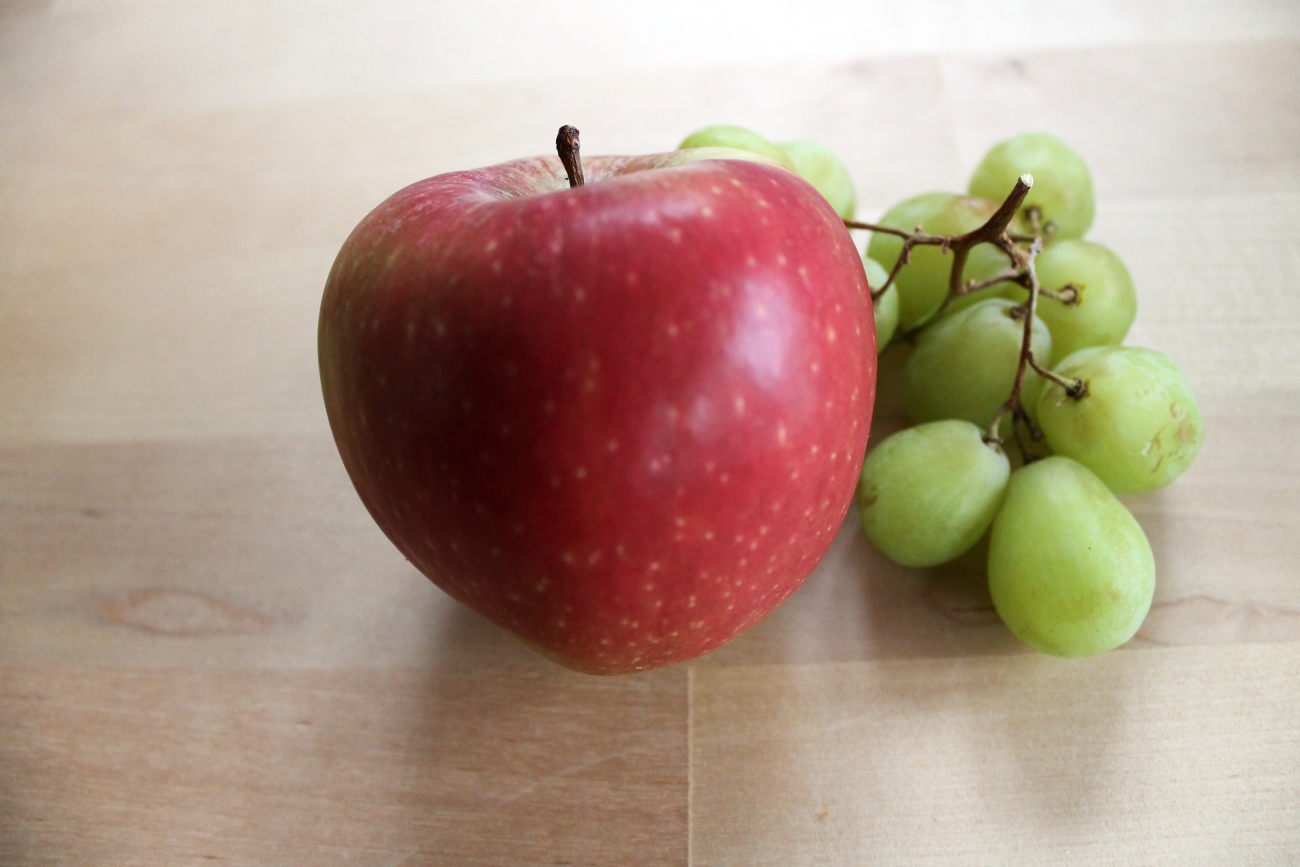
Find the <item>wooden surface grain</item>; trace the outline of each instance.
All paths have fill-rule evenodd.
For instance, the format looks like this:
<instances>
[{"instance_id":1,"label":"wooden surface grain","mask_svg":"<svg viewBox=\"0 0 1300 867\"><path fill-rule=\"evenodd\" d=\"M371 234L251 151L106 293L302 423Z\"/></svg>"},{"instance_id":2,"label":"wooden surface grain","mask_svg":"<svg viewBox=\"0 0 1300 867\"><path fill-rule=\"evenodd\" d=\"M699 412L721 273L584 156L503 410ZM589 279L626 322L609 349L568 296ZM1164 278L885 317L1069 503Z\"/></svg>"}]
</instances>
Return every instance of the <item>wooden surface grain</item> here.
<instances>
[{"instance_id":1,"label":"wooden surface grain","mask_svg":"<svg viewBox=\"0 0 1300 867\"><path fill-rule=\"evenodd\" d=\"M7 864L1268 864L1300 864L1300 410L1300 6L1282 1L1027 6L1010 0L800 4L799 12L664 0L656 13L578 0L565 20L536 4L269 3L10 0L0 3L0 863ZM667 150L692 128L735 121L783 138L820 138L847 158L866 218L919 190L957 189L990 143L1024 129L1053 130L1082 151L1094 170L1099 214L1091 235L1122 255L1139 285L1140 314L1130 340L1171 354L1191 378L1206 418L1207 442L1193 469L1168 490L1126 499L1150 537L1159 563L1156 605L1135 641L1099 659L1067 663L1025 651L996 620L980 577L953 568L916 572L887 564L848 519L824 562L788 604L736 642L690 665L637 677L598 680L557 669L442 595L386 542L352 491L325 427L315 363L315 316L326 272L347 231L385 195L419 177L546 151L560 122L579 126L588 153ZM903 424L897 377L904 349L886 354L874 438Z\"/></svg>"}]
</instances>

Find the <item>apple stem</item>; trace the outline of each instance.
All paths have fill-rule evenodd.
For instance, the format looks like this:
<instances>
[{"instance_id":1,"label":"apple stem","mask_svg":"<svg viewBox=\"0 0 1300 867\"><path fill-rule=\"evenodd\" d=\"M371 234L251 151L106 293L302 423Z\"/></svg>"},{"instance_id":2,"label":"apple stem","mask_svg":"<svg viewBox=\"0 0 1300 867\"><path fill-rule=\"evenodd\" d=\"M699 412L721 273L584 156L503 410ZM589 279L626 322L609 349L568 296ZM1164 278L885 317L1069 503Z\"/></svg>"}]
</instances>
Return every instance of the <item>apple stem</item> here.
<instances>
[{"instance_id":1,"label":"apple stem","mask_svg":"<svg viewBox=\"0 0 1300 867\"><path fill-rule=\"evenodd\" d=\"M580 155L579 131L571 125L560 126L556 141L556 146L559 157L567 173L570 189L585 184Z\"/></svg>"}]
</instances>

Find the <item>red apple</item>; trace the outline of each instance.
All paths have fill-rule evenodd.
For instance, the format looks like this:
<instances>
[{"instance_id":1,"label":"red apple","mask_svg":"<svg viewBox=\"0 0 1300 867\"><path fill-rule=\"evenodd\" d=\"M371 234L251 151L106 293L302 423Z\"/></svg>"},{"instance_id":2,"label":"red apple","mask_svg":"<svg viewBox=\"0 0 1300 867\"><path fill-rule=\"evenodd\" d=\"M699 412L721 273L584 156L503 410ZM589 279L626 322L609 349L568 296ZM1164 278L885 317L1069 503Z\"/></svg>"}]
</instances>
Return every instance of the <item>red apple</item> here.
<instances>
[{"instance_id":1,"label":"red apple","mask_svg":"<svg viewBox=\"0 0 1300 867\"><path fill-rule=\"evenodd\" d=\"M786 169L699 151L587 160L585 185L570 189L558 158L536 158L430 178L401 190L370 213L346 240L326 283L319 325L319 360L328 418L347 471L375 521L410 561L444 591L562 664L591 673L622 673L686 661L719 646L769 614L801 584L826 552L850 504L866 443L876 383L873 319L861 260L839 217L814 188Z\"/></svg>"}]
</instances>

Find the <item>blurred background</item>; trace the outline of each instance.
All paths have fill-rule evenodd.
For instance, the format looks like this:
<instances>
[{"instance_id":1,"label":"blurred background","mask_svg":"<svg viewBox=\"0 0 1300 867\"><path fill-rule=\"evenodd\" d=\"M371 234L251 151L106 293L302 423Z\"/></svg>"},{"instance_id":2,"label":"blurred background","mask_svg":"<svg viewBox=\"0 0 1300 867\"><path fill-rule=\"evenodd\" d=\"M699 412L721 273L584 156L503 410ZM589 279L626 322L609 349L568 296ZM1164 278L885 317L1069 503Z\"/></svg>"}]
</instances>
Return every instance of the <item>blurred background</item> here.
<instances>
[{"instance_id":1,"label":"blurred background","mask_svg":"<svg viewBox=\"0 0 1300 867\"><path fill-rule=\"evenodd\" d=\"M1290 0L771 2L368 3L204 0L0 0L0 862L7 864L532 864L1073 863L1286 864L1299 857L1300 483L1293 454L1300 418L1300 5ZM578 126L585 154L668 151L696 127L721 122L745 125L775 140L819 139L841 155L857 182L861 219L921 190L959 190L988 146L1022 130L1052 131L1080 152L1092 167L1099 211L1091 236L1118 251L1137 280L1141 311L1129 340L1174 356L1197 389L1210 435L1198 464L1170 490L1130 499L1161 564L1157 605L1133 646L1072 666L1024 652L995 618L978 580L955 572L898 570L871 551L851 515L826 561L787 606L737 642L693 665L615 681L585 678L541 661L434 590L377 531L349 485L326 427L315 360L316 316L325 277L342 240L367 211L397 188L432 174L551 152L558 125ZM883 382L879 419L898 420L898 396Z\"/></svg>"}]
</instances>

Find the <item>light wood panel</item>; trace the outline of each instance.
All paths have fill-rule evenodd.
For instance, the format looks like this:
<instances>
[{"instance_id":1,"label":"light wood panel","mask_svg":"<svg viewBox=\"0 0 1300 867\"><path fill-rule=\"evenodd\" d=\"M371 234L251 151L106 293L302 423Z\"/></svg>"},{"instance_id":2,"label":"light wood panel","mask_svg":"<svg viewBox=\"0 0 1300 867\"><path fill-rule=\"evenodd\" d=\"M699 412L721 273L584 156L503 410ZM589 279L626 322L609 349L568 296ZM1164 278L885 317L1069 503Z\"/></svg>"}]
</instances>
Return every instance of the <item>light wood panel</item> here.
<instances>
[{"instance_id":1,"label":"light wood panel","mask_svg":"<svg viewBox=\"0 0 1300 867\"><path fill-rule=\"evenodd\" d=\"M1300 646L1287 644L1120 652L1066 664L1040 656L695 670L692 679L692 855L698 865L888 864L1290 864L1300 849L1300 733L1294 718L1300 699Z\"/></svg>"}]
</instances>

